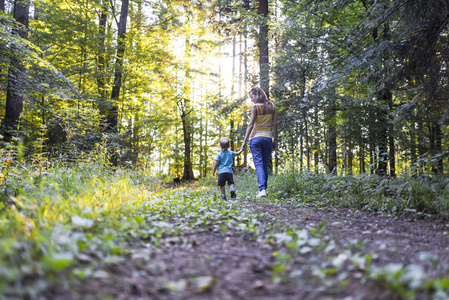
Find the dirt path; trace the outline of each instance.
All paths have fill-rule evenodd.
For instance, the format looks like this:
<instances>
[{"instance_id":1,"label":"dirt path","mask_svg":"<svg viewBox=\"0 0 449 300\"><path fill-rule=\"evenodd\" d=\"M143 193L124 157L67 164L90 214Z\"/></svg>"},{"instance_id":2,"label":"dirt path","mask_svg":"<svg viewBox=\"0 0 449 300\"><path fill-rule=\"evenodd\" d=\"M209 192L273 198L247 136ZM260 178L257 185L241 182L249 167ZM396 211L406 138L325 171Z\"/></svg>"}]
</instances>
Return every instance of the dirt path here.
<instances>
[{"instance_id":1,"label":"dirt path","mask_svg":"<svg viewBox=\"0 0 449 300\"><path fill-rule=\"evenodd\" d=\"M282 250L279 245L262 245L256 241L254 237L237 233L224 234L219 230L213 230L193 233L179 237L170 237L159 247L140 247L132 249L124 262L112 264L105 267L109 275L104 278L90 279L81 285L69 287L59 287L51 292L51 299L145 299L322 299L396 299L379 284L371 280L360 280L360 272L353 270L348 271L345 285L327 284L307 270L283 282L272 283L273 264L276 260L272 253ZM301 228L317 228L322 222L326 222L326 233L338 242L338 247L347 249L355 240L363 242L362 253L377 253L375 263L381 266L390 263L401 263L405 266L411 263L422 263L423 253L431 253L438 258L438 264L449 266L449 222L441 220L420 219L413 215L397 217L330 207L319 207L309 204L298 207L284 205L258 204L245 202L243 206L276 217L282 223L295 225ZM299 254L291 260L288 268L300 270L313 263ZM427 299L427 295L421 294L419 299Z\"/></svg>"}]
</instances>

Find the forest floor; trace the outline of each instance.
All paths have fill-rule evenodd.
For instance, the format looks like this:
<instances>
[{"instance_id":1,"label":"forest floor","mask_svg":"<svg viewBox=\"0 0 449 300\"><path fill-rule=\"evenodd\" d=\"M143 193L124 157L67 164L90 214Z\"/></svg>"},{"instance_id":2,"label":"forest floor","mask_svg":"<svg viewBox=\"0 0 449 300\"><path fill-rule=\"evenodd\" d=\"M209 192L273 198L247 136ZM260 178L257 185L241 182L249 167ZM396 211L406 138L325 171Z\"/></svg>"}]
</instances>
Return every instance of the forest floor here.
<instances>
[{"instance_id":1,"label":"forest floor","mask_svg":"<svg viewBox=\"0 0 449 300\"><path fill-rule=\"evenodd\" d=\"M166 242L154 247L150 245L131 247L125 260L104 266L108 276L93 278L67 286L58 286L48 293L52 299L301 299L346 299L444 299L445 293L439 296L420 289L422 282L430 278L447 277L449 262L449 220L435 219L410 213L393 216L382 213L354 210L346 208L324 207L312 202L299 205L277 202L273 200L252 201L237 198L240 208L265 216L263 220L274 220L284 228L308 228L310 247L299 247L295 250L287 235L273 234L273 240L262 242L248 232L233 230L216 230L212 227L175 236L166 236ZM316 237L327 242L316 248L317 243L310 241ZM294 240L295 244L302 238L300 231Z\"/></svg>"}]
</instances>

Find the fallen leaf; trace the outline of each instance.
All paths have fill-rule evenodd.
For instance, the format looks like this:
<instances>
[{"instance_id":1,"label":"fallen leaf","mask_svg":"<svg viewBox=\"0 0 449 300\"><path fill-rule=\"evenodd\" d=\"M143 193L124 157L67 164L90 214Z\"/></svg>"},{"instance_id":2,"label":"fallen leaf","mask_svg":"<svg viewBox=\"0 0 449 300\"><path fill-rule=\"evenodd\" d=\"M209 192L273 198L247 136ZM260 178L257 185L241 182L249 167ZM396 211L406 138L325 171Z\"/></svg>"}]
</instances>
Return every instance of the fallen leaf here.
<instances>
[{"instance_id":1,"label":"fallen leaf","mask_svg":"<svg viewBox=\"0 0 449 300\"><path fill-rule=\"evenodd\" d=\"M215 276L203 276L201 277L197 277L195 280L196 285L199 292L203 292L209 290L217 279Z\"/></svg>"},{"instance_id":2,"label":"fallen leaf","mask_svg":"<svg viewBox=\"0 0 449 300\"><path fill-rule=\"evenodd\" d=\"M253 285L253 289L264 289L266 287L265 283L261 280L257 280Z\"/></svg>"}]
</instances>

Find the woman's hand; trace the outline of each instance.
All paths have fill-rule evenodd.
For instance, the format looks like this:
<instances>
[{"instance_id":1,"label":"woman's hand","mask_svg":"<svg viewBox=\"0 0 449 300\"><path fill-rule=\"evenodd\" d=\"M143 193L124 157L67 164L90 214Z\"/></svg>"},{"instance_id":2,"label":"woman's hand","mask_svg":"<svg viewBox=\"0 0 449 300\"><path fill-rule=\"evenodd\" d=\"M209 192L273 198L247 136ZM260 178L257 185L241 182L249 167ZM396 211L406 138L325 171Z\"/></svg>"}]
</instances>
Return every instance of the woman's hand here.
<instances>
[{"instance_id":1,"label":"woman's hand","mask_svg":"<svg viewBox=\"0 0 449 300\"><path fill-rule=\"evenodd\" d=\"M240 149L236 152L236 155L240 155L244 150L245 146L245 144L243 144Z\"/></svg>"}]
</instances>

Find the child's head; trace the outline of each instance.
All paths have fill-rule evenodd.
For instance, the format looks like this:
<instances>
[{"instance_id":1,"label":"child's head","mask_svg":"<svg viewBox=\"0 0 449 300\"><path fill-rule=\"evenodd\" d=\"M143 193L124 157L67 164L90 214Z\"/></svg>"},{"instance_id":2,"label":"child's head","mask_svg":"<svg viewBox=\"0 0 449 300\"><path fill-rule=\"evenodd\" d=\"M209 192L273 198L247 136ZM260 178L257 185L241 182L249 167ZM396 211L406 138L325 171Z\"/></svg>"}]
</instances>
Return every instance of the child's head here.
<instances>
[{"instance_id":1,"label":"child's head","mask_svg":"<svg viewBox=\"0 0 449 300\"><path fill-rule=\"evenodd\" d=\"M230 143L228 138L224 137L220 139L219 143L219 147L221 151L225 151L228 150L229 146Z\"/></svg>"}]
</instances>

